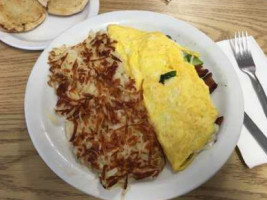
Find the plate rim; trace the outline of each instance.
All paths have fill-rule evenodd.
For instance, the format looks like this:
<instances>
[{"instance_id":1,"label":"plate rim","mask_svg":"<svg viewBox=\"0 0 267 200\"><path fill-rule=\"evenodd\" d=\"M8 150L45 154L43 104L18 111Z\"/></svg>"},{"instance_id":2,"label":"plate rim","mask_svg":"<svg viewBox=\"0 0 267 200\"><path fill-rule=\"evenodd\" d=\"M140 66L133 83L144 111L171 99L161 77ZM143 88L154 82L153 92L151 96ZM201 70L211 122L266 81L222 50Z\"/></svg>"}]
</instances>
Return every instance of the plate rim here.
<instances>
[{"instance_id":1,"label":"plate rim","mask_svg":"<svg viewBox=\"0 0 267 200\"><path fill-rule=\"evenodd\" d=\"M42 41L38 41L34 42L28 41L14 37L11 33L0 31L0 41L12 47L19 48L17 49L32 50L42 50L49 46L49 45L52 41L58 37L58 36L55 38L51 40ZM94 16L98 15L100 6L100 4L99 0L89 0L88 5L89 3L88 9L88 13L87 17L84 21ZM73 28L71 27L64 31L63 32L63 33L69 29ZM82 22L81 20L79 23ZM48 15L48 13L45 14ZM40 26L42 25L41 23Z\"/></svg>"},{"instance_id":2,"label":"plate rim","mask_svg":"<svg viewBox=\"0 0 267 200\"><path fill-rule=\"evenodd\" d=\"M167 199L176 197L184 194L198 187L204 183L217 173L227 161L233 152L238 140L241 133L243 118L244 105L243 98L242 92L239 80L232 67L232 70L236 79L235 81L237 85L239 95L237 96L242 97L239 102L242 115L241 113L239 120L239 126L235 128L237 133L234 141L231 142L235 144L228 152L227 156L217 169L210 173L207 178L199 183L193 185L187 188L184 192L177 195L170 195L166 197ZM96 197L106 199L110 199L102 197L104 196L89 193L75 185L69 180L64 177L55 169L49 163L37 145L33 133L29 129L29 122L28 109L27 99L29 98L27 94L29 93L29 83L31 79L33 70L35 66L34 66L28 80L25 93L25 102L24 100L25 116L26 122L29 134L34 145L39 154L52 171L53 171L62 179L77 189L87 194L92 195ZM155 15L162 16L172 19L191 27L192 28L199 33L200 33L208 39L213 43L217 45L214 41L210 39L207 35L190 24L186 22L170 16L168 15L150 11L130 10L125 10L121 11L114 11L102 14L94 17L94 18L88 19L78 24L71 28L71 30L85 22L93 19L99 17L108 16L114 14L120 14L122 15L130 13L131 14L138 14L138 13ZM60 35L51 42L50 44L40 56L35 64L36 66L40 60L43 54L53 47L55 41L62 36ZM233 66L229 60L222 50L218 46L217 50L222 54L223 54L230 66ZM61 34L65 34L68 30ZM162 197L157 199L163 199Z\"/></svg>"}]
</instances>

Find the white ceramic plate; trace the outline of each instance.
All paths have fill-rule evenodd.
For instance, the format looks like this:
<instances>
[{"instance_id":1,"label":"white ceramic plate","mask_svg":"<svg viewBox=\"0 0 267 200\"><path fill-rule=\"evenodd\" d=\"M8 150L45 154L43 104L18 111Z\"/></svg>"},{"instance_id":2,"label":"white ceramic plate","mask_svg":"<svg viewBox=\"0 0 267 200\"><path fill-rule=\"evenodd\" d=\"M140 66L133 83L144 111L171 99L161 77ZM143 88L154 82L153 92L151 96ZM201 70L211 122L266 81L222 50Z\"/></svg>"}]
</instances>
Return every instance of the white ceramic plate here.
<instances>
[{"instance_id":1,"label":"white ceramic plate","mask_svg":"<svg viewBox=\"0 0 267 200\"><path fill-rule=\"evenodd\" d=\"M9 45L17 48L29 50L41 50L46 48L52 40L58 36L69 28L73 26L90 17L97 15L99 11L99 0L90 0L82 12L71 16L63 17L48 14L44 22L34 29L28 32L22 33L8 33L0 31L0 40Z\"/></svg>"},{"instance_id":2,"label":"white ceramic plate","mask_svg":"<svg viewBox=\"0 0 267 200\"><path fill-rule=\"evenodd\" d=\"M108 24L121 24L130 26L149 31L156 30L169 35L178 42L192 50L199 51L206 67L214 74L215 80L219 83L219 87L212 95L213 100L219 110L220 114L224 116L225 119L220 129L217 142L212 148L201 152L187 169L178 173L173 173L168 165L155 180L138 181L130 184L128 192L126 194L125 199L130 200L156 200L169 199L186 193L201 185L215 174L223 165L227 160L233 151L235 147L240 134L241 127L243 120L243 100L240 85L237 77L230 63L227 58L216 44L204 34L195 28L188 24L171 17L157 13L142 11L120 11L100 15L87 20L75 26L61 35L50 44L41 55L35 65L29 78L26 90L25 105L25 113L28 130L34 145L42 158L53 171L64 180L73 186L86 193L104 199L121 199L121 188L115 188L109 191L102 188L95 174L86 168L77 163L71 151L70 145L66 139L62 121L59 121L57 126L53 124L46 113L52 113L56 102L56 97L52 89L47 85L48 75L49 74L47 60L49 51L54 47L58 47L64 44L73 45L84 40L90 31L104 30Z\"/></svg>"}]
</instances>

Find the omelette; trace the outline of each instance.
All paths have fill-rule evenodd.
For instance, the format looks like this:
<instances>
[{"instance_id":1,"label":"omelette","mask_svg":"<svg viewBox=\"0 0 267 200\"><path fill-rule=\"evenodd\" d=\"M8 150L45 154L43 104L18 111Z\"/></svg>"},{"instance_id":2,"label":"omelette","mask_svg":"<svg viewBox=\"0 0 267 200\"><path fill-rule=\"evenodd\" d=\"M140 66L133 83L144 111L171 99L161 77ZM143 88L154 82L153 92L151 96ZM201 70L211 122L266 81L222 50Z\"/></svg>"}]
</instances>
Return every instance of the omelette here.
<instances>
[{"instance_id":1,"label":"omelette","mask_svg":"<svg viewBox=\"0 0 267 200\"><path fill-rule=\"evenodd\" d=\"M199 54L186 49L170 39L161 32L147 32L128 27L117 25L108 25L108 36L116 41L115 47L117 53L123 62L125 70L129 76L135 80L135 86L138 91L142 91L145 106L147 110L150 122L153 126L156 132L157 138L163 149L166 156L174 171L182 170L191 163L194 157L209 141L216 130L215 122L218 116L218 112L213 103L209 92L209 88L199 76L194 65L189 62L185 59L185 55L190 55L197 58Z\"/></svg>"}]
</instances>

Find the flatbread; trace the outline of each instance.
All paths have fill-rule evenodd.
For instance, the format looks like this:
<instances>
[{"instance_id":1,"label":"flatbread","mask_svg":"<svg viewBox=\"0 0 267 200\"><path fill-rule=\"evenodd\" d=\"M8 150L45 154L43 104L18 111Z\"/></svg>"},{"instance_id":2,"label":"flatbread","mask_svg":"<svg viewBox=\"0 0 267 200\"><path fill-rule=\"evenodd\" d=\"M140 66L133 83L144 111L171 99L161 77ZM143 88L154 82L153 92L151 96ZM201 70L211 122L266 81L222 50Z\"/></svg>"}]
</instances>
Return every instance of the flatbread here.
<instances>
[{"instance_id":1,"label":"flatbread","mask_svg":"<svg viewBox=\"0 0 267 200\"><path fill-rule=\"evenodd\" d=\"M48 13L56 15L65 16L74 14L79 12L82 11L88 2L88 0L50 0L48 3Z\"/></svg>"},{"instance_id":2,"label":"flatbread","mask_svg":"<svg viewBox=\"0 0 267 200\"><path fill-rule=\"evenodd\" d=\"M47 7L48 1L50 0L37 0L45 7Z\"/></svg>"},{"instance_id":3,"label":"flatbread","mask_svg":"<svg viewBox=\"0 0 267 200\"><path fill-rule=\"evenodd\" d=\"M40 24L45 20L46 16L46 11L44 7L36 0L0 0L0 29L7 32L23 32L28 31L34 28Z\"/></svg>"}]
</instances>

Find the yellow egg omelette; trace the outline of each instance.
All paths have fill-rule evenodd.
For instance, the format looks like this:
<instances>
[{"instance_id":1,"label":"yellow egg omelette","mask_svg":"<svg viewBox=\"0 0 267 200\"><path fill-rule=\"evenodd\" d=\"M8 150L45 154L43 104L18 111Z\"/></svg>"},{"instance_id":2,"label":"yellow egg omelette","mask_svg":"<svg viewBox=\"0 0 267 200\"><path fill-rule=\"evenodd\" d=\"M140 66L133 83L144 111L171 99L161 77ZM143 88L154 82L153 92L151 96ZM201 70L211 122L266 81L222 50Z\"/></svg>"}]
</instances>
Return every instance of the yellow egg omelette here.
<instances>
[{"instance_id":1,"label":"yellow egg omelette","mask_svg":"<svg viewBox=\"0 0 267 200\"><path fill-rule=\"evenodd\" d=\"M218 112L213 104L209 93L209 89L201 78L199 78L194 66L184 59L184 53L189 53L195 56L199 56L198 54L188 50L170 39L160 32L147 32L128 27L116 25L108 25L108 34L112 39L117 41L116 46L116 51L123 61L126 72L136 81L136 88L143 91L144 102L151 122L156 131L157 137L163 149L166 156L174 171L183 170L192 160L195 154L201 150L207 143L210 139L216 128L215 121L218 116ZM160 81L162 74L171 73L175 72L175 76L168 79L163 82Z\"/></svg>"}]
</instances>

